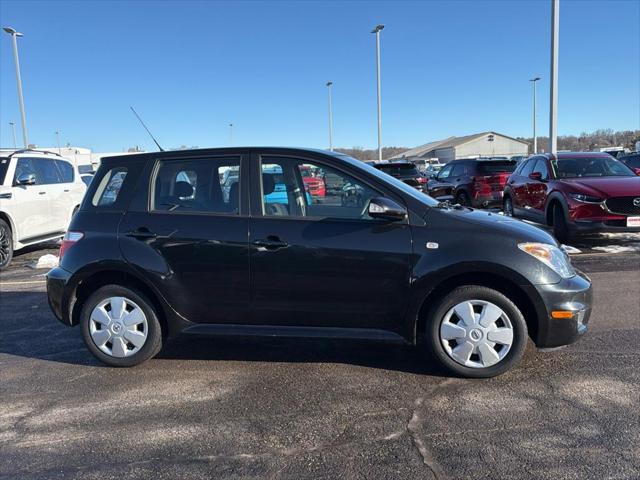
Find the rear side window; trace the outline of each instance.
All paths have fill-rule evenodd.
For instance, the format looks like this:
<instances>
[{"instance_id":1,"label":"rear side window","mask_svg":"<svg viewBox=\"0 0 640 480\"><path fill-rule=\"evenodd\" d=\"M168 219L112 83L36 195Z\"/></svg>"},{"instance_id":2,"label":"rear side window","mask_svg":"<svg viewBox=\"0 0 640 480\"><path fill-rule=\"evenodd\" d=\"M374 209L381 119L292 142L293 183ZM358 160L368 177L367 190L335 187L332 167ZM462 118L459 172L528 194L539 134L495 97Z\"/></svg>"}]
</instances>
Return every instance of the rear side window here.
<instances>
[{"instance_id":1,"label":"rear side window","mask_svg":"<svg viewBox=\"0 0 640 480\"><path fill-rule=\"evenodd\" d=\"M478 162L478 173L485 175L489 175L499 173L507 172L512 173L515 169L518 162L512 161L489 161L487 162Z\"/></svg>"},{"instance_id":2,"label":"rear side window","mask_svg":"<svg viewBox=\"0 0 640 480\"><path fill-rule=\"evenodd\" d=\"M73 168L71 164L65 161L61 160L55 160L55 163L58 169L63 183L72 183L74 180L74 175Z\"/></svg>"},{"instance_id":3,"label":"rear side window","mask_svg":"<svg viewBox=\"0 0 640 480\"><path fill-rule=\"evenodd\" d=\"M92 205L98 207L103 207L113 205L118 198L125 178L127 174L127 167L115 167L108 171L102 178L92 198Z\"/></svg>"},{"instance_id":4,"label":"rear side window","mask_svg":"<svg viewBox=\"0 0 640 480\"><path fill-rule=\"evenodd\" d=\"M151 208L152 211L183 213L213 213L235 215L239 214L240 157L217 157L205 158L161 161L155 177Z\"/></svg>"},{"instance_id":5,"label":"rear side window","mask_svg":"<svg viewBox=\"0 0 640 480\"><path fill-rule=\"evenodd\" d=\"M10 160L7 158L0 158L0 185L3 185L4 183Z\"/></svg>"},{"instance_id":6,"label":"rear side window","mask_svg":"<svg viewBox=\"0 0 640 480\"><path fill-rule=\"evenodd\" d=\"M622 158L623 163L624 162L628 166L632 168L640 168L640 155L632 155ZM0 165L0 182L1 184L2 176L1 171L2 167L1 162Z\"/></svg>"}]
</instances>

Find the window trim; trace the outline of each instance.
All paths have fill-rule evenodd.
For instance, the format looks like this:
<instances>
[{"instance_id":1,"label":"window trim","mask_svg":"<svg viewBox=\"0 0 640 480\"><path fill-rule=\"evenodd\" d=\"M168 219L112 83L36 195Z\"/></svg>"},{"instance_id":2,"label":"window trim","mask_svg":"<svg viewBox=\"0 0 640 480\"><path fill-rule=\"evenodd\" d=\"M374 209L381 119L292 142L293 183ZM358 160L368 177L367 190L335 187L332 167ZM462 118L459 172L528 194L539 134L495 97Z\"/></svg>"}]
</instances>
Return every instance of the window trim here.
<instances>
[{"instance_id":1,"label":"window trim","mask_svg":"<svg viewBox=\"0 0 640 480\"><path fill-rule=\"evenodd\" d=\"M243 184L243 169L245 161L245 157L244 153L238 152L237 153L210 155L205 154L193 156L175 156L164 158L160 157L153 160L153 165L149 179L147 193L146 213L164 215L162 214L177 215L190 215L220 217L231 218L246 218L250 216L244 213L243 190L245 188ZM211 160L221 158L237 158L239 167L239 196L238 213L232 214L225 212L189 211L179 211L157 210L151 209L155 199L155 189L157 176L163 162L183 162L193 160Z\"/></svg>"},{"instance_id":2,"label":"window trim","mask_svg":"<svg viewBox=\"0 0 640 480\"><path fill-rule=\"evenodd\" d=\"M378 185L375 185L367 179L363 179L360 175L349 170L345 170L321 158L310 157L302 155L269 153L255 152L255 162L252 157L252 163L255 167L252 172L256 178L251 186L252 190L258 191L259 195L256 195L256 205L252 204L252 216L256 218L261 218L273 220L302 220L312 222L324 221L353 222L372 224L387 224L387 221L379 219L347 218L320 216L304 216L294 215L278 216L266 215L264 212L264 200L262 178L262 166L264 157L279 158L287 158L315 164L319 166L325 166L352 177L364 184L384 197L390 198L399 203L409 211L408 207L403 199L397 195L381 189ZM401 222L396 222L396 224L409 224L409 214L407 218Z\"/></svg>"}]
</instances>

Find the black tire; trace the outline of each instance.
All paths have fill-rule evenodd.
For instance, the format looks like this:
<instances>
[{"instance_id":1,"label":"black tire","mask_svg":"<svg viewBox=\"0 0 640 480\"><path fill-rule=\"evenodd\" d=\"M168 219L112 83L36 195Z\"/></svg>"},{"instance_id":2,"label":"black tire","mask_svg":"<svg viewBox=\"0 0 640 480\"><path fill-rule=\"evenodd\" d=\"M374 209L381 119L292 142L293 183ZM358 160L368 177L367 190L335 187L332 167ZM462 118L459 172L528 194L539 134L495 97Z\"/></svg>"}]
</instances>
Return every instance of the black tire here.
<instances>
[{"instance_id":1,"label":"black tire","mask_svg":"<svg viewBox=\"0 0 640 480\"><path fill-rule=\"evenodd\" d=\"M561 243L567 243L570 238L570 234L564 210L559 203L555 203L553 207L553 233L557 240Z\"/></svg>"},{"instance_id":2,"label":"black tire","mask_svg":"<svg viewBox=\"0 0 640 480\"><path fill-rule=\"evenodd\" d=\"M142 363L154 357L162 348L162 331L158 316L152 303L141 293L127 287L115 285L107 285L99 289L88 298L82 308L80 316L80 325L83 339L90 352L98 359L109 366L118 367L131 367ZM146 340L138 352L126 357L118 358L103 352L93 341L90 331L90 316L96 306L109 297L124 297L136 303L146 316L148 332Z\"/></svg>"},{"instance_id":3,"label":"black tire","mask_svg":"<svg viewBox=\"0 0 640 480\"><path fill-rule=\"evenodd\" d=\"M469 285L456 288L431 309L428 315L425 334L426 347L444 368L456 375L469 378L488 378L502 374L519 362L525 350L528 336L527 326L524 317L516 305L503 294L493 289L477 285ZM440 338L440 327L448 311L460 303L470 300L477 300L490 302L502 309L509 319L513 332L513 339L510 349L499 362L491 366L476 368L463 365L454 360L446 351Z\"/></svg>"},{"instance_id":4,"label":"black tire","mask_svg":"<svg viewBox=\"0 0 640 480\"><path fill-rule=\"evenodd\" d=\"M470 207L471 205L471 201L467 193L463 191L460 191L456 196L456 203L462 206L465 206Z\"/></svg>"},{"instance_id":5,"label":"black tire","mask_svg":"<svg viewBox=\"0 0 640 480\"><path fill-rule=\"evenodd\" d=\"M10 264L12 260L13 254L13 240L12 231L10 227L4 220L0 219L0 271L6 269Z\"/></svg>"},{"instance_id":6,"label":"black tire","mask_svg":"<svg viewBox=\"0 0 640 480\"><path fill-rule=\"evenodd\" d=\"M503 203L503 212L505 216L513 217L514 216L513 211L513 202L510 196L506 196Z\"/></svg>"}]
</instances>

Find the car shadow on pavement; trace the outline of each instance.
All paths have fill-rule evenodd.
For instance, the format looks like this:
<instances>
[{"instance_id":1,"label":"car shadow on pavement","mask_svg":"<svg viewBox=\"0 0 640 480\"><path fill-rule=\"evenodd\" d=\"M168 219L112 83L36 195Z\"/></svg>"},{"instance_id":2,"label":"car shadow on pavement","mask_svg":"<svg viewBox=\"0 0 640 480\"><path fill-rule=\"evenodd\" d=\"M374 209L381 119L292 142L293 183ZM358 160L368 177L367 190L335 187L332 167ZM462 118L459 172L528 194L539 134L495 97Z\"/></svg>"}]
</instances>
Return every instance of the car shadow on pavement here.
<instances>
[{"instance_id":1,"label":"car shadow on pavement","mask_svg":"<svg viewBox=\"0 0 640 480\"><path fill-rule=\"evenodd\" d=\"M233 361L279 363L351 364L374 368L426 375L442 376L446 375L422 349L409 346L349 340L303 339L294 338L220 337L182 335L167 343L156 359L164 360ZM0 291L0 354L78 365L105 366L90 354L82 341L79 328L70 328L63 325L52 315L47 302L46 293L29 291Z\"/></svg>"}]
</instances>

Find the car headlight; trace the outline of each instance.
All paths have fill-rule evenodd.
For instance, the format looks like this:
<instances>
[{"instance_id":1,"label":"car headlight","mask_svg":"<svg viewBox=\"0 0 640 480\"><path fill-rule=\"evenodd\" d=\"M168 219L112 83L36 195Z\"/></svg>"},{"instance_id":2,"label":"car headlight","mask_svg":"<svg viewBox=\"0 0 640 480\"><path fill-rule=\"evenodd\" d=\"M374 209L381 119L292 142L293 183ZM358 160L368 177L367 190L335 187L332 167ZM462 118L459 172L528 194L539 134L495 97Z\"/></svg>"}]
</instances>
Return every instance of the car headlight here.
<instances>
[{"instance_id":1,"label":"car headlight","mask_svg":"<svg viewBox=\"0 0 640 480\"><path fill-rule=\"evenodd\" d=\"M569 193L569 196L574 199L581 202L588 203L600 203L604 200L601 198L587 195L579 193Z\"/></svg>"},{"instance_id":2,"label":"car headlight","mask_svg":"<svg viewBox=\"0 0 640 480\"><path fill-rule=\"evenodd\" d=\"M518 244L518 248L532 256L546 265L563 278L567 279L577 275L566 253L557 247L549 244L539 243L522 243Z\"/></svg>"}]
</instances>

